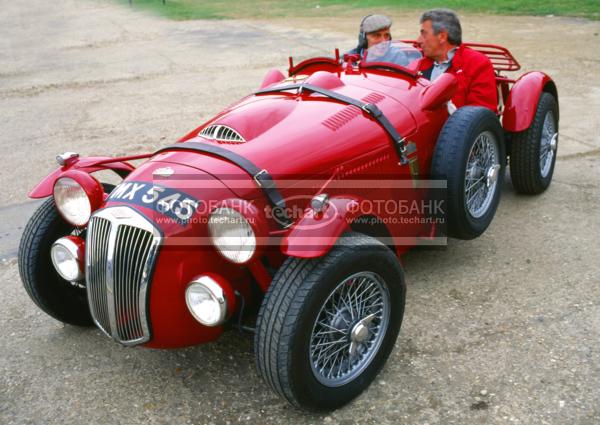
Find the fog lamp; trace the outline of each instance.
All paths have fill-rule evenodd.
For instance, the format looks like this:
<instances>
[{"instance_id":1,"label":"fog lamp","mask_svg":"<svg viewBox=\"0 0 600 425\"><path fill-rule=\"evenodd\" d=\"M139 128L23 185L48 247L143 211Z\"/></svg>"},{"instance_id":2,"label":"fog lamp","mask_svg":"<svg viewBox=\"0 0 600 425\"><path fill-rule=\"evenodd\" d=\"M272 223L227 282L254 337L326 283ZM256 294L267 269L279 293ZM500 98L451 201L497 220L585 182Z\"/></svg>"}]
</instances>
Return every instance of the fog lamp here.
<instances>
[{"instance_id":1,"label":"fog lamp","mask_svg":"<svg viewBox=\"0 0 600 425\"><path fill-rule=\"evenodd\" d=\"M186 290L186 304L193 317L203 325L212 327L220 325L225 321L227 310L227 301L223 289L216 281L207 276L202 276L196 280L192 281Z\"/></svg>"},{"instance_id":2,"label":"fog lamp","mask_svg":"<svg viewBox=\"0 0 600 425\"><path fill-rule=\"evenodd\" d=\"M84 278L84 274L81 265L82 264L83 246L84 242L79 238L71 236L58 239L51 247L51 260L56 270L63 279L72 282L82 281Z\"/></svg>"}]
</instances>

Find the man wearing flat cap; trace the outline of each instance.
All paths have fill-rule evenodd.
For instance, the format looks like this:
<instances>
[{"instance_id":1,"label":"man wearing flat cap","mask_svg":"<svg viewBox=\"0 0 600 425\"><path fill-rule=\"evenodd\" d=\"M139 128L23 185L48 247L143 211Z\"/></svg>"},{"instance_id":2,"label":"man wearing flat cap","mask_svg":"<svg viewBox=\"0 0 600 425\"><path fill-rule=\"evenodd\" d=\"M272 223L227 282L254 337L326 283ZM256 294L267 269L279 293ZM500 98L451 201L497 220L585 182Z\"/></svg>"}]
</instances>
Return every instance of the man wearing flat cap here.
<instances>
[{"instance_id":1,"label":"man wearing flat cap","mask_svg":"<svg viewBox=\"0 0 600 425\"><path fill-rule=\"evenodd\" d=\"M357 47L348 52L348 54L359 54L363 60L382 62L390 62L405 66L411 61L405 52L390 45L391 39L391 34L390 30L392 23L391 19L384 15L373 14L365 16L361 21L359 30L358 43Z\"/></svg>"}]
</instances>

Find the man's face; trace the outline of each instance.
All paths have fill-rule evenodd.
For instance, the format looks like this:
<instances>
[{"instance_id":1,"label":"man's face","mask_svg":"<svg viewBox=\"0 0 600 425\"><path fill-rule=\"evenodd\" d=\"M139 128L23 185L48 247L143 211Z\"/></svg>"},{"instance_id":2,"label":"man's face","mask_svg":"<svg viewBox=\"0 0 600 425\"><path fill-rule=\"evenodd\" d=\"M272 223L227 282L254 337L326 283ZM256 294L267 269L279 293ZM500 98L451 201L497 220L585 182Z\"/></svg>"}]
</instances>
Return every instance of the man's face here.
<instances>
[{"instance_id":1,"label":"man's face","mask_svg":"<svg viewBox=\"0 0 600 425\"><path fill-rule=\"evenodd\" d=\"M366 34L367 41L368 45L367 48L382 42L391 40L390 27L383 29Z\"/></svg>"},{"instance_id":2,"label":"man's face","mask_svg":"<svg viewBox=\"0 0 600 425\"><path fill-rule=\"evenodd\" d=\"M445 51L444 47L447 42L447 32L443 31L436 35L434 31L430 20L426 20L421 25L420 34L417 40L423 52L424 56L434 60L439 60L439 58L443 58Z\"/></svg>"}]
</instances>

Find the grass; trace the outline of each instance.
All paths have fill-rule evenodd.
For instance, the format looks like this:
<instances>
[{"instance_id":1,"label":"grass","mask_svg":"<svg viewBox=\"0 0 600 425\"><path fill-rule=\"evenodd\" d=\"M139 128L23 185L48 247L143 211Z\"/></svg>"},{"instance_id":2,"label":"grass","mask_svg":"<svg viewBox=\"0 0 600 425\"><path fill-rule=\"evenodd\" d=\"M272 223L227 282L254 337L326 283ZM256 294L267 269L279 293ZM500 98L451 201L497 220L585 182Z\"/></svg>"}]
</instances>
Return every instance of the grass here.
<instances>
[{"instance_id":1,"label":"grass","mask_svg":"<svg viewBox=\"0 0 600 425\"><path fill-rule=\"evenodd\" d=\"M166 0L166 4L162 5L162 0L132 0L133 7L153 12L170 19L179 20L201 19L272 18L291 16L299 17L314 16L317 10L320 16L327 15L328 9L336 14L345 9L364 9L368 11L375 9L384 9L389 12L405 9L415 9L424 10L435 7L446 7L460 11L469 12L514 15L550 15L579 17L600 20L600 0L498 0L493 2L488 0L422 0L418 2L405 0L282 0L256 0L252 1L236 0ZM130 0L116 0L124 5Z\"/></svg>"}]
</instances>

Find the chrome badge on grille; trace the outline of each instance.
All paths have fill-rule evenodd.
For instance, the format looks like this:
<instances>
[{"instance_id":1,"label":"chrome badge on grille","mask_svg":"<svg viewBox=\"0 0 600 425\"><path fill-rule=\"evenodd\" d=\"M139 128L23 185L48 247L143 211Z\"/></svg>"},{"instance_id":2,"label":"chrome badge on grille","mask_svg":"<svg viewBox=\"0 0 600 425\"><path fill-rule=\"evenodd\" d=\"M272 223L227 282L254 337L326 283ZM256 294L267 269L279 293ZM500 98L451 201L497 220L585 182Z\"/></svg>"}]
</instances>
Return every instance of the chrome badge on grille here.
<instances>
[{"instance_id":1,"label":"chrome badge on grille","mask_svg":"<svg viewBox=\"0 0 600 425\"><path fill-rule=\"evenodd\" d=\"M128 219L132 218L132 214L131 209L123 207L114 207L112 208L107 210L107 214L111 214L114 218L119 219Z\"/></svg>"}]
</instances>

